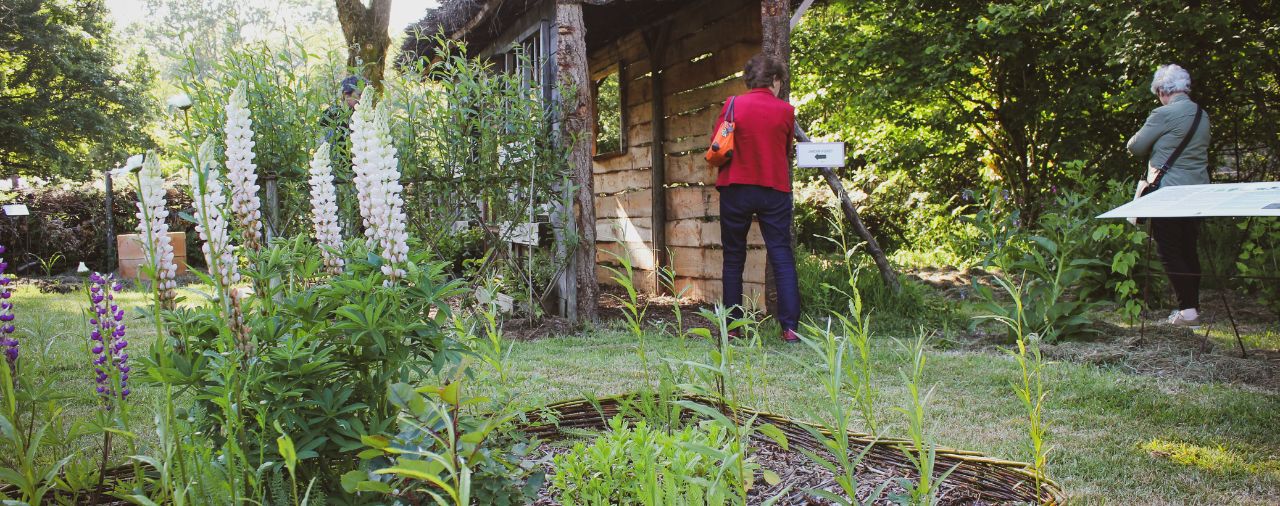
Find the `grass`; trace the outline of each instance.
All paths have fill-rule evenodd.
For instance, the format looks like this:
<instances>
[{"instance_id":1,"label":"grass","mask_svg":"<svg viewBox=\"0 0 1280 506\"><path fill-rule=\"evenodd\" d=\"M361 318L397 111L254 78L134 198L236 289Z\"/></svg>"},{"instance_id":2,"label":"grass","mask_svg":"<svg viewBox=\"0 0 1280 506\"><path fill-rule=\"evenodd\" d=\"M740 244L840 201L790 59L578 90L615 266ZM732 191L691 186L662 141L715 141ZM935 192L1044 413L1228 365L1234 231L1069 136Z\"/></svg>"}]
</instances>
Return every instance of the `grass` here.
<instances>
[{"instance_id":1,"label":"grass","mask_svg":"<svg viewBox=\"0 0 1280 506\"><path fill-rule=\"evenodd\" d=\"M1200 383L1128 373L1119 369L1058 362L1045 366L1045 383L1050 392L1045 412L1050 450L1048 473L1064 487L1074 504L1272 504L1280 494L1280 393L1226 383ZM930 349L924 383L934 389L927 428L940 445L983 452L994 457L1026 461L1025 410L1011 388L1019 376L1017 362L997 351L954 351ZM619 324L610 324L579 335L510 343L509 382L523 403L531 406L590 394L599 396L635 390L645 377L634 338ZM23 372L51 380L69 397L63 402L66 417L88 420L96 406L85 343L84 296L43 294L22 286L14 296L19 334L24 343ZM828 410L816 402L824 397L821 385L797 362L821 360L803 347L767 340L763 348L740 350L742 361L761 364L753 407L804 419L821 420ZM907 393L899 372L910 360L889 336L876 336L872 349L875 383L881 395L876 414L884 434L901 437L907 433L907 418L893 409ZM152 409L159 392L140 386L134 390L134 429L144 446L155 439ZM705 342L649 334L647 347L669 355L685 349L696 358L710 350ZM131 355L143 355L155 337L151 326L131 309L129 325ZM91 455L100 450L96 436L67 440L57 452L77 451ZM128 292L121 299L134 307L145 299L141 293Z\"/></svg>"},{"instance_id":2,"label":"grass","mask_svg":"<svg viewBox=\"0 0 1280 506\"><path fill-rule=\"evenodd\" d=\"M63 416L74 421L90 421L100 407L98 395L94 390L94 375L88 337L88 297L83 290L65 294L48 294L39 292L31 286L21 286L16 289L11 299L14 303L16 335L21 342L21 374L29 376L33 374L42 381L52 381L54 388L63 398L58 400ZM150 320L143 320L136 309L150 298L139 291L124 291L116 299L126 310L126 320L131 360L147 353L155 338L155 328ZM146 447L157 441L153 408L161 398L159 389L143 386L141 381L134 380L130 397L132 430L138 437L137 444ZM100 459L102 439L100 435L64 438L59 445L45 450L47 457L61 456L76 450L96 462ZM115 460L124 460L126 446L118 440L113 444Z\"/></svg>"}]
</instances>

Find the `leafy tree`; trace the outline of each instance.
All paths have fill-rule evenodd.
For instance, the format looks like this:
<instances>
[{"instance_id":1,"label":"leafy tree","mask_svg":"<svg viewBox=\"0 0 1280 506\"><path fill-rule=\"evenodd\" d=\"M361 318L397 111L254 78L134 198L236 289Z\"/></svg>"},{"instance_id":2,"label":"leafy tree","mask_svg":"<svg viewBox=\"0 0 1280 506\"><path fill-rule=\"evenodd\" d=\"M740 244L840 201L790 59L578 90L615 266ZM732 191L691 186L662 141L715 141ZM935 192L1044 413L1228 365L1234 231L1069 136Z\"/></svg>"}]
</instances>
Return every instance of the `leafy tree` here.
<instances>
[{"instance_id":1,"label":"leafy tree","mask_svg":"<svg viewBox=\"0 0 1280 506\"><path fill-rule=\"evenodd\" d=\"M1280 180L1280 123L1275 120L1280 111L1280 14L1280 2L1269 0L1228 0L1209 2L1195 1L1149 0L1140 2L1125 2L1122 16L1117 15L1115 24L1107 28L1113 37L1106 38L1104 48L1123 69L1124 79L1117 84L1126 98L1118 100L1142 115L1158 104L1147 89L1156 63L1177 63L1188 69L1193 81L1192 97L1211 114L1213 139L1211 168L1230 167L1238 170L1240 179L1246 181Z\"/></svg>"},{"instance_id":2,"label":"leafy tree","mask_svg":"<svg viewBox=\"0 0 1280 506\"><path fill-rule=\"evenodd\" d=\"M204 77L214 72L214 67L235 49L254 42L300 34L321 34L336 33L338 29L336 15L328 0L283 0L272 2L245 2L241 0L204 0L196 2L184 0L142 0L147 17L130 27L129 35L133 43L147 50L160 67L162 76L168 80L193 75ZM330 41L322 41L324 46L341 41L335 37ZM288 45L291 41L286 40L277 45Z\"/></svg>"},{"instance_id":3,"label":"leafy tree","mask_svg":"<svg viewBox=\"0 0 1280 506\"><path fill-rule=\"evenodd\" d=\"M148 123L155 108L146 92L154 75L145 58L136 57L124 62L118 58L102 0L6 0L0 7L0 111L0 176L23 175L53 178L87 179L93 171L104 169L151 144L141 128Z\"/></svg>"},{"instance_id":4,"label":"leafy tree","mask_svg":"<svg viewBox=\"0 0 1280 506\"><path fill-rule=\"evenodd\" d=\"M1189 69L1198 85L1192 95L1209 109L1215 124L1215 152L1235 142L1255 149L1249 153L1276 153L1277 127L1267 114L1280 93L1276 9L1267 2L1150 0L1102 3L1083 0L1055 0L976 2L957 0L837 0L815 11L793 38L797 53L806 65L796 72L795 86L803 114L818 133L832 133L854 144L854 152L889 180L905 172L917 189L929 192L935 204L989 183L1001 188L1030 224L1055 187L1073 185L1069 161L1082 160L1086 169L1113 178L1136 178L1143 169L1123 151L1123 142L1157 104L1147 88L1156 65L1176 61Z\"/></svg>"}]
</instances>

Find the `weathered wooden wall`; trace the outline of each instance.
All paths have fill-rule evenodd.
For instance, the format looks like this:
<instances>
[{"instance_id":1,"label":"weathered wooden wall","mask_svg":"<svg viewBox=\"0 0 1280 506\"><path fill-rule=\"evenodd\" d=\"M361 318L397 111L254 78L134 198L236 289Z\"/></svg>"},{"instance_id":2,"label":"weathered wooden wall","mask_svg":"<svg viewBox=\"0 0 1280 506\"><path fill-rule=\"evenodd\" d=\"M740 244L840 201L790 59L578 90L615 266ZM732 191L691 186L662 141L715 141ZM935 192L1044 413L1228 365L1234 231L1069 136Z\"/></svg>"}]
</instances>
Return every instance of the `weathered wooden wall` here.
<instances>
[{"instance_id":1,"label":"weathered wooden wall","mask_svg":"<svg viewBox=\"0 0 1280 506\"><path fill-rule=\"evenodd\" d=\"M716 301L721 298L721 247L718 213L718 193L713 186L718 169L709 167L701 157L725 97L747 91L739 76L747 60L761 50L761 8L759 0L704 0L690 3L670 19L664 55L657 59L650 58L641 28L626 34L608 46L591 49L588 59L593 78L603 77L607 69L620 62L620 79L627 82L623 100L627 144L620 155L597 158L594 163L598 263L616 265L615 254L629 254L637 270L637 287L652 293L657 289L653 238L652 167L654 70L661 72L665 132L661 147L665 157L666 243L677 278L677 290L700 300ZM761 303L764 290L765 255L758 226L753 226L744 281L749 298ZM607 283L612 274L600 267L599 280ZM656 70L651 62L655 60L662 62Z\"/></svg>"}]
</instances>

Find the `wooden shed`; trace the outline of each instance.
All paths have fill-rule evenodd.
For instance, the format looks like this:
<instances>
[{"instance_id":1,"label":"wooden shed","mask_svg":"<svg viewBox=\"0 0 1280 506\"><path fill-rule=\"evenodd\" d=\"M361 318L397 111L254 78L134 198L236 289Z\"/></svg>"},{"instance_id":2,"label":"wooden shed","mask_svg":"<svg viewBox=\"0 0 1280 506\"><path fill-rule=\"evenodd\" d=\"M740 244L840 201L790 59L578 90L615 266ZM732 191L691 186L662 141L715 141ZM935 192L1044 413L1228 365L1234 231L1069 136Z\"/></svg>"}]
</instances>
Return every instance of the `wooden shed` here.
<instances>
[{"instance_id":1,"label":"wooden shed","mask_svg":"<svg viewBox=\"0 0 1280 506\"><path fill-rule=\"evenodd\" d=\"M470 56L488 59L500 70L523 73L543 85L543 94L569 106L560 131L582 139L571 157L578 191L575 209L579 236L595 248L580 248L575 260L577 311L592 318L597 283L610 279L602 265L616 262L615 255L629 255L638 269L637 286L650 294L662 291L654 272L661 266L672 266L677 274L677 289L696 299L715 301L721 298L721 259L716 172L701 159L724 98L746 91L739 75L750 56L763 52L788 61L791 9L803 2L787 0L447 0L412 27L403 49L407 55L429 55L436 32L466 43ZM766 259L759 230L753 226L745 278L749 300L764 302ZM555 97L555 82L571 84L578 93L576 97ZM519 64L512 51L519 47L534 57L532 66Z\"/></svg>"}]
</instances>

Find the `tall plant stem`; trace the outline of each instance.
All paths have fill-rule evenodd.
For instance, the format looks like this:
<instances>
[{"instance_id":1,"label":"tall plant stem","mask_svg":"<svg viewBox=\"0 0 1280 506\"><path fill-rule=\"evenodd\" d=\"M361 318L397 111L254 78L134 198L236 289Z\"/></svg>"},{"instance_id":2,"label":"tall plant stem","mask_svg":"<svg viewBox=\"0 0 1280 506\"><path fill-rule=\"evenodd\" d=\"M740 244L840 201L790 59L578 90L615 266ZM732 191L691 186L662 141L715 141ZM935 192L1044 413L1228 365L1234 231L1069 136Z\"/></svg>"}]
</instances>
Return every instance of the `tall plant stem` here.
<instances>
[{"instance_id":1,"label":"tall plant stem","mask_svg":"<svg viewBox=\"0 0 1280 506\"><path fill-rule=\"evenodd\" d=\"M105 476L106 468L109 456L112 437L112 433L107 431L104 435L102 456L99 471L99 478L97 488L97 493L101 496L104 492Z\"/></svg>"}]
</instances>

